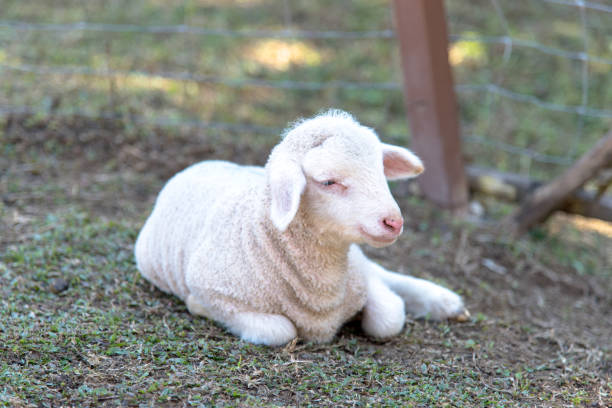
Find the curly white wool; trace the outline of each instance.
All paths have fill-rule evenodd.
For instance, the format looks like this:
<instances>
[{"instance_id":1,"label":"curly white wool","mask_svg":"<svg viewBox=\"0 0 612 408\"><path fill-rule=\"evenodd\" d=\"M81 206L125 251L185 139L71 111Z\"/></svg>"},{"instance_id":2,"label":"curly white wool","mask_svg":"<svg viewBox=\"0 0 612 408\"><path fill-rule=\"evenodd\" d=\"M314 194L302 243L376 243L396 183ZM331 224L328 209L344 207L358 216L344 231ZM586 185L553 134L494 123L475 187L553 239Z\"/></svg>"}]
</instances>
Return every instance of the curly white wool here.
<instances>
[{"instance_id":1,"label":"curly white wool","mask_svg":"<svg viewBox=\"0 0 612 408\"><path fill-rule=\"evenodd\" d=\"M366 258L356 244L366 243L378 247L392 244L402 231L402 220L399 208L390 193L386 179L412 178L424 170L421 161L407 149L382 143L371 129L361 126L347 113L334 110L294 124L271 153L265 168L237 165L229 162L211 161L196 164L175 175L162 190L136 242L135 252L138 268L145 277L163 291L174 294L185 301L190 312L216 320L246 341L280 346L298 336L307 340L323 342L331 340L343 323L363 310L363 328L370 336L387 337L401 332L405 318L405 308L416 315L441 319L464 313L463 304L459 296L432 283L387 271Z\"/></svg>"}]
</instances>

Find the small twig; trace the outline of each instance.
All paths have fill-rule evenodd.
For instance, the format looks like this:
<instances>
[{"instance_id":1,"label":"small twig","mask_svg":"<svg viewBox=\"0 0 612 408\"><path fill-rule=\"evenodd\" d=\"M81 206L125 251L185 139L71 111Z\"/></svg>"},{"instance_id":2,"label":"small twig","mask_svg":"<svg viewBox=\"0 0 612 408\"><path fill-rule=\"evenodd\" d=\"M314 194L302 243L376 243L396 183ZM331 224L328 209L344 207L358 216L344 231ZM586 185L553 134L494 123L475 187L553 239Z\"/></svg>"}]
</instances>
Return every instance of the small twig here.
<instances>
[{"instance_id":1,"label":"small twig","mask_svg":"<svg viewBox=\"0 0 612 408\"><path fill-rule=\"evenodd\" d=\"M118 398L118 396L116 395L107 395L109 396L105 396L97 397L96 400L99 401L104 401Z\"/></svg>"},{"instance_id":2,"label":"small twig","mask_svg":"<svg viewBox=\"0 0 612 408\"><path fill-rule=\"evenodd\" d=\"M306 363L313 363L313 361L311 360L300 360L294 359L292 356L291 361L290 361L280 364L284 366L285 366L293 364Z\"/></svg>"},{"instance_id":3,"label":"small twig","mask_svg":"<svg viewBox=\"0 0 612 408\"><path fill-rule=\"evenodd\" d=\"M465 272L464 266L467 256L465 251L466 247L468 233L465 229L461 231L459 242L456 253L454 259L454 265L457 269Z\"/></svg>"},{"instance_id":4,"label":"small twig","mask_svg":"<svg viewBox=\"0 0 612 408\"><path fill-rule=\"evenodd\" d=\"M299 336L298 338L297 336L283 348L283 352L291 354L295 352L296 346L299 340Z\"/></svg>"}]
</instances>

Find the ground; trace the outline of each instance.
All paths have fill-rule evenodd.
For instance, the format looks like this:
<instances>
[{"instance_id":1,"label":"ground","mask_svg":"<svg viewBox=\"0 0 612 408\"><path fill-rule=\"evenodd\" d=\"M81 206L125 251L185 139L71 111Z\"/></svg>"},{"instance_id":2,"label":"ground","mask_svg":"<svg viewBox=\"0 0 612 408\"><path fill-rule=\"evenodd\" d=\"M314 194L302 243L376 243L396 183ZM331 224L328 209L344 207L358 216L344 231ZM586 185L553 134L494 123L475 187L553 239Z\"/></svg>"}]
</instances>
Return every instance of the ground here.
<instances>
[{"instance_id":1,"label":"ground","mask_svg":"<svg viewBox=\"0 0 612 408\"><path fill-rule=\"evenodd\" d=\"M530 235L514 240L498 228L497 219L505 212L503 203L489 203L487 221L473 222L454 219L415 196L407 195L405 185L393 186L407 221L402 239L387 249L366 251L388 268L433 280L463 294L473 318L464 324L407 319L405 331L385 343L366 338L357 324L348 324L330 344L319 345L299 342L277 349L241 342L212 321L190 315L182 302L155 289L137 274L132 254L134 241L161 186L174 172L196 161L213 157L261 165L275 141L213 136L194 129L137 127L127 121L93 120L73 116L58 119L13 115L0 123L0 405L14 407L37 406L405 406L575 406L606 407L612 405L612 269L610 224L600 224L559 215Z\"/></svg>"}]
</instances>

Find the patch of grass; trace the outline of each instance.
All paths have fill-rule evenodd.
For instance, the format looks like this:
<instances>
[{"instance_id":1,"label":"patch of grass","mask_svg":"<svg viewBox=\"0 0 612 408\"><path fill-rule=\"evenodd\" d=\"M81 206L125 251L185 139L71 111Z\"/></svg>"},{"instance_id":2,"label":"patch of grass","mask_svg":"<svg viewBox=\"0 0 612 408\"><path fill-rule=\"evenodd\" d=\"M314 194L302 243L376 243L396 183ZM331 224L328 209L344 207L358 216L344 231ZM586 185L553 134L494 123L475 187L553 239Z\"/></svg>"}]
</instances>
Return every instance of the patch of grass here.
<instances>
[{"instance_id":1,"label":"patch of grass","mask_svg":"<svg viewBox=\"0 0 612 408\"><path fill-rule=\"evenodd\" d=\"M132 247L139 226L131 219L114 219L96 216L77 205L32 220L27 239L8 245L0 255L0 293L3 306L0 310L0 381L3 385L0 400L3 405L108 404L117 405L164 404L263 406L299 405L453 406L535 404L550 399L549 388L541 377L555 371L555 358L546 354L537 356L538 345L528 341L520 347L527 347L532 358L506 361L504 341L521 342L524 334L506 329L506 323L497 322L479 312L472 322L462 326L409 321L404 334L384 344L370 342L353 324L342 330L339 338L327 345L299 344L281 350L243 343L212 322L189 315L181 302L154 289L139 276L132 259ZM594 401L593 384L599 384L597 380L575 381L555 385L555 398L574 404ZM49 290L53 280L60 277L69 282L68 288L59 294Z\"/></svg>"}]
</instances>

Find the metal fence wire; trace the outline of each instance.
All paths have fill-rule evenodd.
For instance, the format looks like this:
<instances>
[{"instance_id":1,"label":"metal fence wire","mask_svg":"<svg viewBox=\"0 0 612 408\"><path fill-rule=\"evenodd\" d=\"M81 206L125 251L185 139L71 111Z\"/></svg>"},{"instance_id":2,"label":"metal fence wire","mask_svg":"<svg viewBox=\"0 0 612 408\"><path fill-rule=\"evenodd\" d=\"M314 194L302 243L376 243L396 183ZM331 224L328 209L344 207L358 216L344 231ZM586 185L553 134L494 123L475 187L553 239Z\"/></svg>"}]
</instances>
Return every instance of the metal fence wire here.
<instances>
[{"instance_id":1,"label":"metal fence wire","mask_svg":"<svg viewBox=\"0 0 612 408\"><path fill-rule=\"evenodd\" d=\"M122 118L148 126L185 126L219 132L236 132L277 137L287 122L333 105L353 112L363 122L378 129L382 137L400 143L410 142L405 121L392 8L385 1L328 4L285 0L228 2L228 6L211 6L209 2L190 0L173 6L150 0L138 0L127 10L118 2L64 0L37 6L17 1L0 0L0 115L83 116L90 118ZM538 177L550 177L571 163L612 125L612 4L575 0L482 0L471 2L446 0L449 29L449 59L453 67L461 116L464 152L470 162Z\"/></svg>"}]
</instances>

